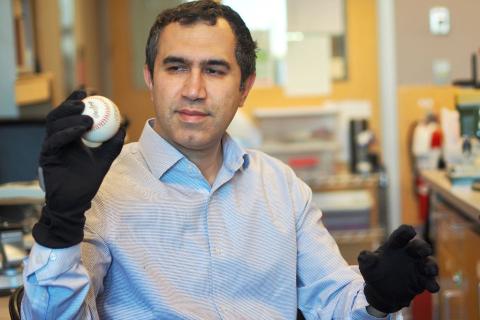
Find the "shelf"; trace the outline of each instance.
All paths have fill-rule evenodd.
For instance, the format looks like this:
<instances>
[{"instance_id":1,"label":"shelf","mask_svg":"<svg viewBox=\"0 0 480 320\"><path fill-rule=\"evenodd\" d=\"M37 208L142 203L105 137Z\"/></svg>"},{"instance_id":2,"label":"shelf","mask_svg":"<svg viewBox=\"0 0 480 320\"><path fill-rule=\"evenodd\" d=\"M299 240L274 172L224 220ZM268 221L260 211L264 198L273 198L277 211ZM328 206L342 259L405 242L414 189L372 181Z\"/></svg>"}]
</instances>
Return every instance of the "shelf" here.
<instances>
[{"instance_id":1,"label":"shelf","mask_svg":"<svg viewBox=\"0 0 480 320\"><path fill-rule=\"evenodd\" d=\"M0 185L0 205L15 205L36 204L40 204L44 203L44 198L45 196L37 181L32 182L18 183L9 183Z\"/></svg>"},{"instance_id":2,"label":"shelf","mask_svg":"<svg viewBox=\"0 0 480 320\"><path fill-rule=\"evenodd\" d=\"M385 235L385 230L379 226L375 228L356 230L352 230L332 231L331 233L334 238L338 244L358 243L365 242L373 242L379 244L383 239Z\"/></svg>"},{"instance_id":3,"label":"shelf","mask_svg":"<svg viewBox=\"0 0 480 320\"><path fill-rule=\"evenodd\" d=\"M17 106L23 106L50 101L52 93L50 84L52 77L48 72L44 74L28 74L19 76L15 84L15 92L16 102Z\"/></svg>"},{"instance_id":4,"label":"shelf","mask_svg":"<svg viewBox=\"0 0 480 320\"><path fill-rule=\"evenodd\" d=\"M284 154L293 154L309 152L322 152L324 151L333 152L339 149L339 144L335 141L317 141L305 141L292 143L276 142L268 142L263 144L260 148L263 151L267 153Z\"/></svg>"}]
</instances>

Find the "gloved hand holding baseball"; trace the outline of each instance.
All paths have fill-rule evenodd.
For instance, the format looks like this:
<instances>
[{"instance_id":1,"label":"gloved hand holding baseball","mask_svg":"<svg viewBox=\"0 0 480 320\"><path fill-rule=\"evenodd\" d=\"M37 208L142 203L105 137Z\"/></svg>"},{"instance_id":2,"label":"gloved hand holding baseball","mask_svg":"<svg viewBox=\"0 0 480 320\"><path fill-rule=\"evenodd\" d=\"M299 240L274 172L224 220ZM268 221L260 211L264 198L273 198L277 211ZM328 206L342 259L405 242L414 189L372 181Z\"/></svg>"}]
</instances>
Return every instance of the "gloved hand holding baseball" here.
<instances>
[{"instance_id":1,"label":"gloved hand holding baseball","mask_svg":"<svg viewBox=\"0 0 480 320\"><path fill-rule=\"evenodd\" d=\"M91 149L85 146L81 140L82 135L92 127L93 121L91 117L81 114L84 109L84 104L81 100L87 96L83 91L75 91L63 103L48 114L46 124L46 136L42 148L39 161L40 179L46 194L46 202L39 220L34 227L32 233L36 242L46 247L55 248L64 248L80 243L83 239L83 229L85 221L85 211L89 209L92 201L113 161L121 151L125 136L125 129L120 129L115 136L97 148Z\"/></svg>"},{"instance_id":2,"label":"gloved hand holding baseball","mask_svg":"<svg viewBox=\"0 0 480 320\"><path fill-rule=\"evenodd\" d=\"M374 252L362 251L358 257L360 271L365 281L364 293L369 304L376 309L385 313L395 312L409 305L413 298L425 290L432 292L438 292L440 288L435 278L438 274L438 266L431 256L432 252L431 246L423 240L414 238L416 233L412 226L402 225L392 233L385 243Z\"/></svg>"}]
</instances>

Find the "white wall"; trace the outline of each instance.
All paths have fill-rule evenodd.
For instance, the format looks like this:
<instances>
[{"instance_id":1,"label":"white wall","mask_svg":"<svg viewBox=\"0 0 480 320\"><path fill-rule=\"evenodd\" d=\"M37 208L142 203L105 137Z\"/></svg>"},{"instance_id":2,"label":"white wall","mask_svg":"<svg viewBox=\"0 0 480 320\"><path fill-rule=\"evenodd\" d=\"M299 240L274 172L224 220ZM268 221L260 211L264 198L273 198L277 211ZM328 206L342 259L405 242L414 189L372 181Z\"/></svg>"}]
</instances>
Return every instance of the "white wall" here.
<instances>
[{"instance_id":1,"label":"white wall","mask_svg":"<svg viewBox=\"0 0 480 320\"><path fill-rule=\"evenodd\" d=\"M0 56L0 68L1 72L0 83L0 117L5 118L13 118L18 116L18 112L15 101L15 90L16 66L14 40L12 1L10 0L0 1L0 41L1 45Z\"/></svg>"}]
</instances>

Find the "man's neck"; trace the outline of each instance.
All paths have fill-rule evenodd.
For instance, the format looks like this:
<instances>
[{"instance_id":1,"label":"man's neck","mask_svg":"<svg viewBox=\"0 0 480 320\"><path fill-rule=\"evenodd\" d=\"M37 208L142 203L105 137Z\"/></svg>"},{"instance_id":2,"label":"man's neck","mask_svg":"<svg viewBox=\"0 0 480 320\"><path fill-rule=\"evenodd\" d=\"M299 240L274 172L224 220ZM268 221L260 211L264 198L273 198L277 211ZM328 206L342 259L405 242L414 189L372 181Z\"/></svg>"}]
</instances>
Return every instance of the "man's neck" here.
<instances>
[{"instance_id":1,"label":"man's neck","mask_svg":"<svg viewBox=\"0 0 480 320\"><path fill-rule=\"evenodd\" d=\"M195 157L194 159L188 158L198 167L202 174L211 186L214 182L223 162L223 154L222 145L220 144L214 153L210 152L204 155L199 157Z\"/></svg>"},{"instance_id":2,"label":"man's neck","mask_svg":"<svg viewBox=\"0 0 480 320\"><path fill-rule=\"evenodd\" d=\"M223 140L222 138L211 146L208 146L203 149L199 150L192 149L186 148L172 140L163 135L162 134L160 129L156 127L156 124L154 124L153 129L164 139L179 151L187 158L197 166L206 180L211 184L212 186L223 163Z\"/></svg>"},{"instance_id":3,"label":"man's neck","mask_svg":"<svg viewBox=\"0 0 480 320\"><path fill-rule=\"evenodd\" d=\"M222 141L213 149L192 152L184 150L180 150L186 157L198 167L202 174L211 186L214 182L223 162L223 154Z\"/></svg>"}]
</instances>

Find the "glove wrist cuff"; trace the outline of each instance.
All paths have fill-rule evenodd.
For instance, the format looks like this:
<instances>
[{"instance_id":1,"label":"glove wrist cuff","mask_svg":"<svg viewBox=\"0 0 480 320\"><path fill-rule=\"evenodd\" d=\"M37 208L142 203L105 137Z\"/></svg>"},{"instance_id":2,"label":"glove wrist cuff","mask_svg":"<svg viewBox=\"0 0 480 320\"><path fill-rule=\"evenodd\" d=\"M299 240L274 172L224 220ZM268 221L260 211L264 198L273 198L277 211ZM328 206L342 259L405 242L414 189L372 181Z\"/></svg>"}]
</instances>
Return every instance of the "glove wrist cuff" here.
<instances>
[{"instance_id":1,"label":"glove wrist cuff","mask_svg":"<svg viewBox=\"0 0 480 320\"><path fill-rule=\"evenodd\" d=\"M397 311L404 307L402 306L404 305L392 305L394 304L388 302L385 298L380 297L376 292L374 288L367 283L366 284L364 288L364 293L368 303L370 304L370 306L379 311L385 313L392 313Z\"/></svg>"},{"instance_id":2,"label":"glove wrist cuff","mask_svg":"<svg viewBox=\"0 0 480 320\"><path fill-rule=\"evenodd\" d=\"M60 213L50 210L46 205L42 210L42 214L40 220L33 226L32 235L36 242L43 246L56 249L69 247L82 242L84 234L83 230L85 222L84 210L80 209L74 212L66 212Z\"/></svg>"}]
</instances>

